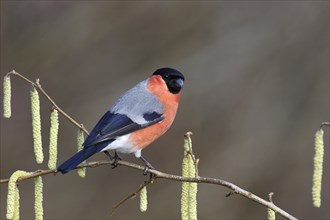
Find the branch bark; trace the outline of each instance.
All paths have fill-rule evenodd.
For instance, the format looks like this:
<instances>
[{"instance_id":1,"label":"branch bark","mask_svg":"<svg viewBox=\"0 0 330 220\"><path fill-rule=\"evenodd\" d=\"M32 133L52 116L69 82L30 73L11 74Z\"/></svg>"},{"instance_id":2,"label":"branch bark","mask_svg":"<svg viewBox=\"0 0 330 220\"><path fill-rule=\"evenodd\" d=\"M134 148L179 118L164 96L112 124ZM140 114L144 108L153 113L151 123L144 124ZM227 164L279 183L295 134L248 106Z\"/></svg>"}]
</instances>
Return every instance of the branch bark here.
<instances>
[{"instance_id":1,"label":"branch bark","mask_svg":"<svg viewBox=\"0 0 330 220\"><path fill-rule=\"evenodd\" d=\"M183 182L191 182L211 184L223 186L231 190L233 192L230 194L238 194L275 211L277 214L281 215L287 219L292 220L296 220L298 219L274 204L274 203L266 200L232 183L225 180L214 178L207 177L203 177L199 176L195 178L190 178L172 174L169 174L155 169L151 169L147 171L149 174L153 174L154 179L163 179L176 181ZM47 175L52 173L57 175L57 170L37 170L30 175L22 177L17 180L17 183L39 176ZM95 162L91 162L80 165L76 169L84 167L95 168L101 166L107 165L111 165L113 161L97 161ZM118 165L129 167L137 170L144 171L145 167L140 165L129 162L123 160L117 161ZM7 183L10 179L1 179L0 183Z\"/></svg>"}]
</instances>

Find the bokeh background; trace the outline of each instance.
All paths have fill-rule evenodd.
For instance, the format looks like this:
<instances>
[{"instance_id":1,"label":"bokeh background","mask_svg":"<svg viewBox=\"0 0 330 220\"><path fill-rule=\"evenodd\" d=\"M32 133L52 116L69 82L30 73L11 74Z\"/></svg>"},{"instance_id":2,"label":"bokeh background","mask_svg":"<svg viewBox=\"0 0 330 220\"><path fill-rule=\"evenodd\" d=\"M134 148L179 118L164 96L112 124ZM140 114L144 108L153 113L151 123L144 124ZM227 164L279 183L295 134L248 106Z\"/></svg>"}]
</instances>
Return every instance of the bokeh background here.
<instances>
[{"instance_id":1,"label":"bokeh background","mask_svg":"<svg viewBox=\"0 0 330 220\"><path fill-rule=\"evenodd\" d=\"M178 115L171 129L164 136L143 152L144 156L157 168L165 172L180 174L183 151L183 136L186 131L193 131L193 151L200 160L199 175L221 178L232 182L266 199L269 192L274 192L274 203L298 218L307 219L329 219L329 128L326 129L324 141L326 145L322 197L322 205L320 209L313 208L311 199L312 177L313 137L321 122L329 120L329 1L97 1L1 1L1 77L13 69L33 80L40 78L42 85L62 109L83 124L90 130L111 104L127 89L148 76L157 68L167 66L177 68L185 74L186 79ZM111 207L136 189L146 178L140 172L122 167L113 170L108 166L87 170L87 177L81 180L74 171L66 175L44 176L44 219L103 219L109 214ZM47 168L50 104L42 97L42 123L45 160L42 165L36 164L33 152L29 91L32 86L17 78L12 78L12 102L13 114L10 120L1 118L1 178L7 178L17 169L29 171ZM217 186L200 184L198 194L198 215L200 219L266 219L266 208L239 196L224 197L228 189ZM180 203L181 183L160 180L148 188L149 205L147 213L140 213L137 198L126 203L114 215L114 219L180 219ZM60 116L59 148L58 162L62 162L76 151L76 128ZM20 183L22 219L33 219L33 180ZM1 184L1 219L5 218L7 185ZM93 156L89 161L106 159L104 154ZM134 156L124 155L124 159L140 163Z\"/></svg>"}]
</instances>

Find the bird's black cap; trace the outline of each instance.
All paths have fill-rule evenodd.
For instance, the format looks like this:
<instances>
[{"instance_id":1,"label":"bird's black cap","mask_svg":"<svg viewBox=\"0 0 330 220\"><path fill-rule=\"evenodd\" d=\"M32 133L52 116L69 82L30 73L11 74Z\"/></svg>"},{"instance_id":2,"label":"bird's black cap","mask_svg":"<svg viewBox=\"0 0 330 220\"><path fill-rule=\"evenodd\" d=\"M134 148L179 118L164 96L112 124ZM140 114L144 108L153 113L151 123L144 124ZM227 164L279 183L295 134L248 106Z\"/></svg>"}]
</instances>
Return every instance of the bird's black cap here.
<instances>
[{"instance_id":1,"label":"bird's black cap","mask_svg":"<svg viewBox=\"0 0 330 220\"><path fill-rule=\"evenodd\" d=\"M174 78L182 78L180 79L184 80L184 75L179 71L173 68L166 67L158 69L152 74L154 75L158 75L163 76L161 77L165 79L165 77Z\"/></svg>"}]
</instances>

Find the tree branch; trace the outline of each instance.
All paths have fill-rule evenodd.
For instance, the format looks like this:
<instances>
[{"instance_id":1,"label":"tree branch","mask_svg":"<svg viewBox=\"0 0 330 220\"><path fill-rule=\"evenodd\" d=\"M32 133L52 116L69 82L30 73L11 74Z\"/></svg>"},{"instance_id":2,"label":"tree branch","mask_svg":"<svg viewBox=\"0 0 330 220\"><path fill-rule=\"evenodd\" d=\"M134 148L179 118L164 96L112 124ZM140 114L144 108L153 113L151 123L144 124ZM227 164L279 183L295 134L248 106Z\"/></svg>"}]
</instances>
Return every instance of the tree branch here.
<instances>
[{"instance_id":1,"label":"tree branch","mask_svg":"<svg viewBox=\"0 0 330 220\"><path fill-rule=\"evenodd\" d=\"M176 181L183 182L191 182L211 184L223 186L233 191L232 195L233 194L238 194L273 210L280 215L281 215L287 219L292 220L298 220L296 218L280 208L273 203L262 198L248 191L243 189L232 183L224 180L215 178L203 177L199 176L194 178L190 178L162 172L154 169L151 169L147 171L149 174L153 174L154 179L163 179ZM33 172L29 175L19 178L16 182L21 182L25 180L40 176L51 174L51 173L56 174L58 170L38 170ZM91 162L80 165L76 169L84 167L94 168L105 165L111 165L113 161L97 161L95 162ZM120 165L132 168L137 170L144 171L145 167L140 165L129 162L122 160L116 162ZM133 196L130 195L125 201L121 201L118 207L125 202L130 198L134 197L135 192ZM7 183L10 179L1 179L0 183Z\"/></svg>"}]
</instances>

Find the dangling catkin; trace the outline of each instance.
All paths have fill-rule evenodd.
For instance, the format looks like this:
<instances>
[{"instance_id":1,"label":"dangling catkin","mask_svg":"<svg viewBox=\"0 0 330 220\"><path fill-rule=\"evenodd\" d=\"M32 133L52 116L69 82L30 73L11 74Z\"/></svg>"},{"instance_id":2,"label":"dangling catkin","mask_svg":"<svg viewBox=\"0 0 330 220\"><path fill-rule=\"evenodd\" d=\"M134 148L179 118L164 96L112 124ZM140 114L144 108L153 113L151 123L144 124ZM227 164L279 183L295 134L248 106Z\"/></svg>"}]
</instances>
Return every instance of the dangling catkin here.
<instances>
[{"instance_id":1,"label":"dangling catkin","mask_svg":"<svg viewBox=\"0 0 330 220\"><path fill-rule=\"evenodd\" d=\"M190 187L189 182L183 182L182 185L181 205L181 219L184 220L188 220L189 218L189 195ZM182 166L182 176L187 177L189 176L189 163L188 159L185 154L183 159Z\"/></svg>"},{"instance_id":2,"label":"dangling catkin","mask_svg":"<svg viewBox=\"0 0 330 220\"><path fill-rule=\"evenodd\" d=\"M10 78L8 75L4 77L3 86L3 116L6 118L10 118L11 116L11 83Z\"/></svg>"},{"instance_id":3,"label":"dangling catkin","mask_svg":"<svg viewBox=\"0 0 330 220\"><path fill-rule=\"evenodd\" d=\"M276 219L276 215L274 211L272 209L268 208L267 209L267 215L268 215L267 219L270 220L275 220Z\"/></svg>"},{"instance_id":4,"label":"dangling catkin","mask_svg":"<svg viewBox=\"0 0 330 220\"><path fill-rule=\"evenodd\" d=\"M314 158L314 164L313 183L312 192L313 206L319 208L321 205L321 188L322 182L323 166L324 148L323 137L323 133L324 133L322 129L320 129L316 132L314 142L315 153Z\"/></svg>"},{"instance_id":5,"label":"dangling catkin","mask_svg":"<svg viewBox=\"0 0 330 220\"><path fill-rule=\"evenodd\" d=\"M42 220L43 218L43 184L41 176L39 176L35 178L35 202L34 206L35 212L35 219L38 220Z\"/></svg>"},{"instance_id":6,"label":"dangling catkin","mask_svg":"<svg viewBox=\"0 0 330 220\"><path fill-rule=\"evenodd\" d=\"M183 182L182 185L181 207L181 212L182 220L193 220L197 219L197 183L187 182ZM196 172L193 158L190 152L191 152L192 145L190 137L191 133L187 133L185 136L184 141L184 156L182 164L182 175L185 177L195 177Z\"/></svg>"},{"instance_id":7,"label":"dangling catkin","mask_svg":"<svg viewBox=\"0 0 330 220\"><path fill-rule=\"evenodd\" d=\"M50 128L50 132L49 151L49 158L48 165L49 169L56 169L57 161L57 144L59 127L58 112L56 109L53 109L51 113L50 119L51 123Z\"/></svg>"},{"instance_id":8,"label":"dangling catkin","mask_svg":"<svg viewBox=\"0 0 330 220\"><path fill-rule=\"evenodd\" d=\"M77 147L78 151L81 151L83 148L84 138L84 134L82 129L79 129L77 135ZM79 168L77 171L79 176L82 178L85 178L86 174L86 168Z\"/></svg>"},{"instance_id":9,"label":"dangling catkin","mask_svg":"<svg viewBox=\"0 0 330 220\"><path fill-rule=\"evenodd\" d=\"M13 218L11 219L15 220L19 220L20 212L20 206L19 201L20 199L19 190L17 186L15 190L16 191L15 194L15 204Z\"/></svg>"},{"instance_id":10,"label":"dangling catkin","mask_svg":"<svg viewBox=\"0 0 330 220\"><path fill-rule=\"evenodd\" d=\"M19 217L19 193L18 188L16 183L18 178L24 176L29 175L29 173L24 171L18 170L19 171L15 171L11 176L8 183L8 187L7 206L7 213L6 215L7 219L13 219L14 217L17 218Z\"/></svg>"},{"instance_id":11,"label":"dangling catkin","mask_svg":"<svg viewBox=\"0 0 330 220\"><path fill-rule=\"evenodd\" d=\"M145 212L147 209L148 202L147 199L147 189L145 185L140 192L140 210L141 212Z\"/></svg>"},{"instance_id":12,"label":"dangling catkin","mask_svg":"<svg viewBox=\"0 0 330 220\"><path fill-rule=\"evenodd\" d=\"M34 87L33 87L30 94L31 94L31 99L32 119L32 128L33 132L34 150L35 154L37 163L40 164L42 163L44 158L43 153L42 147L41 128L40 108L40 102L38 93L36 88Z\"/></svg>"}]
</instances>

